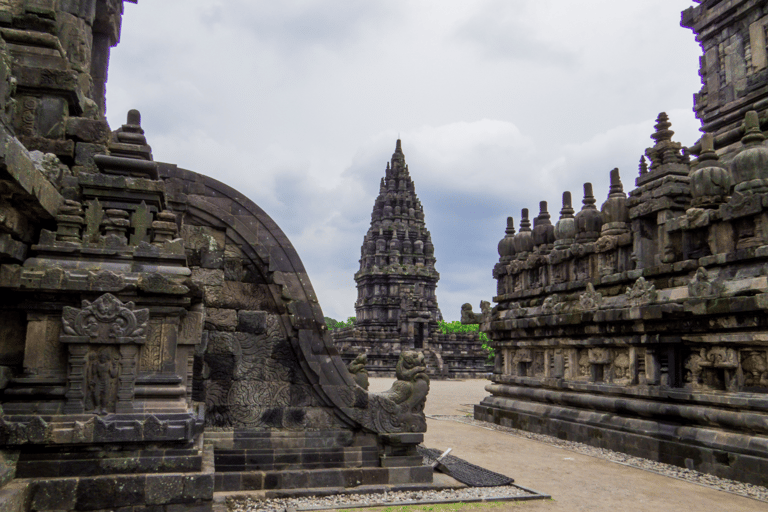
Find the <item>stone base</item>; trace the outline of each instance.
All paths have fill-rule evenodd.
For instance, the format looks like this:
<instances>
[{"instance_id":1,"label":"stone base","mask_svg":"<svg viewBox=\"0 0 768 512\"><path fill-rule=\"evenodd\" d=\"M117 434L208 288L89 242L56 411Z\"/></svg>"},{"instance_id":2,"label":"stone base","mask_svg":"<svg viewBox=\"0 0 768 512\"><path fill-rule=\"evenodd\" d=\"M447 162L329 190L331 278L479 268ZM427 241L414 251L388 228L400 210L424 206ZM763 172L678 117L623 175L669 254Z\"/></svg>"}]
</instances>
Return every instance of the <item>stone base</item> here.
<instances>
[{"instance_id":1,"label":"stone base","mask_svg":"<svg viewBox=\"0 0 768 512\"><path fill-rule=\"evenodd\" d=\"M214 485L213 451L209 449L202 457L202 467L196 471L182 472L110 474L106 475L19 479L11 483L27 486L27 508L22 510L33 512L111 511L117 509L128 512L136 512L149 509L164 512L207 512L212 510Z\"/></svg>"},{"instance_id":2,"label":"stone base","mask_svg":"<svg viewBox=\"0 0 768 512\"><path fill-rule=\"evenodd\" d=\"M557 405L551 405L492 396L485 399L473 409L475 419L598 447L699 471L721 477L764 486L768 485L768 438L744 433L737 433L665 422L662 418L640 418ZM673 410L674 404L667 404Z\"/></svg>"},{"instance_id":3,"label":"stone base","mask_svg":"<svg viewBox=\"0 0 768 512\"><path fill-rule=\"evenodd\" d=\"M283 471L217 472L215 476L215 492L226 492L264 490L318 489L332 488L349 489L364 486L375 486L409 484L431 484L433 472L431 466L419 466L417 467L398 467L384 468L378 467Z\"/></svg>"}]
</instances>

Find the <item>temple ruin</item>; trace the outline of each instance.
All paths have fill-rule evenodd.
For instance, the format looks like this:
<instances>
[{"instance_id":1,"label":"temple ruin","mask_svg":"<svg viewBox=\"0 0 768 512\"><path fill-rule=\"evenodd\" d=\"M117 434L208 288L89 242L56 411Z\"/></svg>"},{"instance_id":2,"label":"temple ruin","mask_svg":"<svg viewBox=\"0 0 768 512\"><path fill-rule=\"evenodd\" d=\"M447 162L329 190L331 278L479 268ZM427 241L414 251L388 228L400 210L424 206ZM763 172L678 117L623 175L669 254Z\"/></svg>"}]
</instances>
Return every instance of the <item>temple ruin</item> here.
<instances>
[{"instance_id":1,"label":"temple ruin","mask_svg":"<svg viewBox=\"0 0 768 512\"><path fill-rule=\"evenodd\" d=\"M667 114L658 115L652 145L642 158L634 189L626 193L617 168L610 173L610 193L599 211L589 183L585 184L581 210L575 214L570 193L565 191L559 220L553 225L543 201L531 231L527 210L523 210L517 234L511 217L499 248L500 261L492 271L497 283L496 307L482 315L482 329L490 335L497 353L489 397L474 407L476 418L761 485L768 485L768 326L765 312L768 307L768 154L768 73L766 39L768 3L755 0L704 0L683 12L682 25L693 29L705 55L701 61L702 91L695 96L695 109L706 135L689 150L675 142Z\"/></svg>"},{"instance_id":2,"label":"temple ruin","mask_svg":"<svg viewBox=\"0 0 768 512\"><path fill-rule=\"evenodd\" d=\"M105 82L110 49L119 42L123 0L1 0L0 9L0 345L0 509L12 511L211 510L213 491L313 489L432 483L432 470L415 451L426 429L423 407L430 386L422 354L404 351L398 361L394 391L375 395L358 386L331 342L318 301L298 255L282 231L266 213L239 192L207 176L154 160L137 111L129 111L125 125L112 132L105 119Z\"/></svg>"},{"instance_id":3,"label":"temple ruin","mask_svg":"<svg viewBox=\"0 0 768 512\"><path fill-rule=\"evenodd\" d=\"M477 333L444 334L439 331L438 321L443 319L437 303L436 291L439 274L435 268L434 246L426 226L423 206L417 196L402 149L401 141L397 139L396 148L387 166L371 216L371 225L365 236L361 249L360 270L354 275L359 296L355 304L356 321L354 326L332 331L334 341L343 359L349 363L362 353L367 357L367 373L377 376L393 376L400 350L420 350L425 353L432 375L446 377L477 377L486 375L485 362L487 357Z\"/></svg>"}]
</instances>

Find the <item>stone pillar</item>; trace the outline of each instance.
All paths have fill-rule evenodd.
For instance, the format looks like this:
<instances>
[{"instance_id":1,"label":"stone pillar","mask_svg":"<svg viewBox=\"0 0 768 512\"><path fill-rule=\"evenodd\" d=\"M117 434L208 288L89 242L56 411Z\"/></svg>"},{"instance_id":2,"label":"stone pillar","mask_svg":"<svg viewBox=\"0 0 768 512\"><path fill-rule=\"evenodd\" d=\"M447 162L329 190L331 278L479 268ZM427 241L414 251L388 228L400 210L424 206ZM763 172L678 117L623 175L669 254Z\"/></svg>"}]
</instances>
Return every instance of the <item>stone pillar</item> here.
<instances>
[{"instance_id":1,"label":"stone pillar","mask_svg":"<svg viewBox=\"0 0 768 512\"><path fill-rule=\"evenodd\" d=\"M120 370L117 395L116 408L116 413L130 413L134 412L133 404L137 366L138 346L131 344L120 345Z\"/></svg>"},{"instance_id":2,"label":"stone pillar","mask_svg":"<svg viewBox=\"0 0 768 512\"><path fill-rule=\"evenodd\" d=\"M661 369L658 350L655 348L647 347L645 357L645 365L647 384L652 385L658 385L660 382L660 377Z\"/></svg>"},{"instance_id":3,"label":"stone pillar","mask_svg":"<svg viewBox=\"0 0 768 512\"><path fill-rule=\"evenodd\" d=\"M88 365L87 357L90 351L87 342L85 338L82 343L73 343L69 345L69 371L68 388L65 395L67 401L64 407L64 412L68 414L82 414L84 411L84 405Z\"/></svg>"}]
</instances>

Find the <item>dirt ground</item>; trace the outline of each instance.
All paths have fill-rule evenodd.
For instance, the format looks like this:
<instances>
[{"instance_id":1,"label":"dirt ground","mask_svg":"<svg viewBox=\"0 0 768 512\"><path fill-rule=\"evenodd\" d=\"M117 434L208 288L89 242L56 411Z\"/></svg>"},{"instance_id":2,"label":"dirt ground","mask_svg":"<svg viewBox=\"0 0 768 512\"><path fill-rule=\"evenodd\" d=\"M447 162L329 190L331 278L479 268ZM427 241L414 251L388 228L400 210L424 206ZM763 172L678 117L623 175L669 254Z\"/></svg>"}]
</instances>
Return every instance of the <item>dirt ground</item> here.
<instances>
[{"instance_id":1,"label":"dirt ground","mask_svg":"<svg viewBox=\"0 0 768 512\"><path fill-rule=\"evenodd\" d=\"M557 511L622 512L666 510L676 511L717 512L768 511L768 504L705 487L614 463L523 438L452 421L428 419L428 430L425 436L425 446L441 450L452 448L452 454L479 466L514 478L517 484L552 496L553 500L510 503L489 509L498 512ZM441 381L432 380L425 410L427 415L472 415L472 405L480 402L488 394L484 390L487 380ZM379 392L389 388L394 379L371 378L370 391Z\"/></svg>"}]
</instances>

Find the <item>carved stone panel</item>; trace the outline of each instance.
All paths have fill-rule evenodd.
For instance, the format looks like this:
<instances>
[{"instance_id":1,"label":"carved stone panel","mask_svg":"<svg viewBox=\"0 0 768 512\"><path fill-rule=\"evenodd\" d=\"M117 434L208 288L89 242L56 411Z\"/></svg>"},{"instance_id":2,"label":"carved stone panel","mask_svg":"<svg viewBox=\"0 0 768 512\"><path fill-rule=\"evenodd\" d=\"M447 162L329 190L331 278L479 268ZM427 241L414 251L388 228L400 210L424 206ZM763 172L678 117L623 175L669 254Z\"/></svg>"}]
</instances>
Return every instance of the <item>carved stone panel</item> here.
<instances>
[{"instance_id":1,"label":"carved stone panel","mask_svg":"<svg viewBox=\"0 0 768 512\"><path fill-rule=\"evenodd\" d=\"M133 412L133 404L139 346L145 344L149 321L149 309L136 309L133 302L124 303L108 292L92 302L84 300L81 308L64 307L62 314L62 332L59 338L60 342L68 346L68 388L65 395L67 402L64 409L66 413L94 412L101 415L109 412L126 413Z\"/></svg>"}]
</instances>

